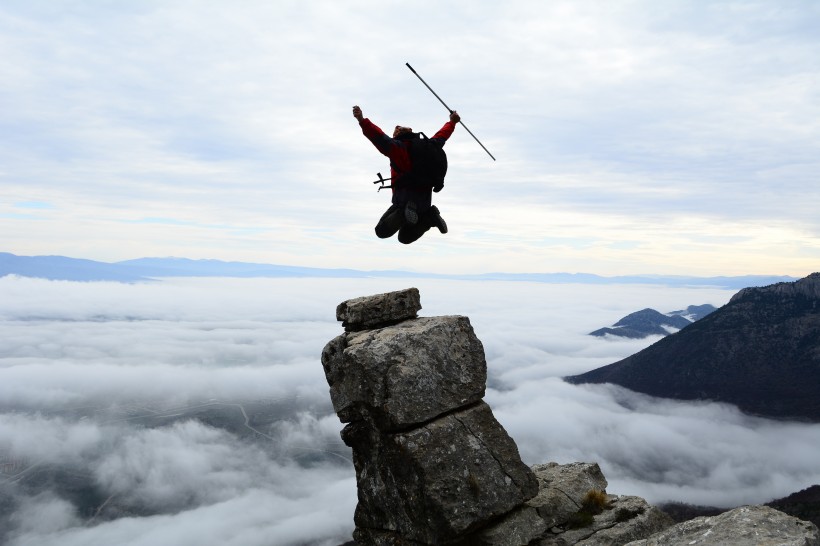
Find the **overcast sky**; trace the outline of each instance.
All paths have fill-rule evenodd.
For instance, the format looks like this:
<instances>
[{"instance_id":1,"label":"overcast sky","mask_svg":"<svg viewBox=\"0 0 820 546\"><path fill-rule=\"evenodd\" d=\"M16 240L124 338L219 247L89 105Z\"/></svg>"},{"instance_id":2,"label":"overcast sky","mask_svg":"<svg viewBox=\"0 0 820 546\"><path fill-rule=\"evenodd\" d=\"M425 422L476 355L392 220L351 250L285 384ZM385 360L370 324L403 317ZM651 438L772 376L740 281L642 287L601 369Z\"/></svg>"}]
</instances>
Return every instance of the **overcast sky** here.
<instances>
[{"instance_id":1,"label":"overcast sky","mask_svg":"<svg viewBox=\"0 0 820 546\"><path fill-rule=\"evenodd\" d=\"M820 252L820 149L820 4L814 1L567 1L513 0L506 2L282 1L205 2L184 0L138 2L10 0L0 5L0 230L3 250L23 255L56 254L110 261L147 256L175 256L313 266L460 272L588 272L600 274L679 273L694 275L785 274L801 277L816 270ZM448 118L446 110L404 64L408 61L498 159L494 163L460 126L446 146L451 164L444 191L434 197L451 229L446 236L433 230L411 247L376 239L372 229L390 199L371 184L389 165L363 137L350 112L355 103L383 129L399 123L432 133Z\"/></svg>"},{"instance_id":2,"label":"overcast sky","mask_svg":"<svg viewBox=\"0 0 820 546\"><path fill-rule=\"evenodd\" d=\"M606 385L569 385L559 379L620 360L657 340L604 339L586 334L647 306L666 313L696 304L724 305L734 292L720 289L627 285L553 285L543 283L381 279L176 279L144 284L83 283L4 277L0 287L0 460L27 460L45 470L53 466L66 468L117 506L152 511L155 515L89 523L70 498L35 480L19 482L0 473L0 499L8 509L0 514L0 527L11 546L156 546L269 546L335 546L350 538L356 501L355 473L338 435L342 426L332 410L319 356L324 345L344 330L335 319L335 305L349 298L415 286L421 290L422 316L467 315L486 352L490 387L485 398L528 464L583 461L600 463L613 494L637 494L655 503L671 500L723 506L765 502L820 483L820 425L769 421L745 416L729 405L658 400ZM109 416L130 406L155 409L201 404L203 400L228 406L264 398L281 416L257 442L192 419L147 429L128 419ZM106 407L110 412L78 420L77 407ZM42 484L26 491L19 483Z\"/></svg>"}]
</instances>

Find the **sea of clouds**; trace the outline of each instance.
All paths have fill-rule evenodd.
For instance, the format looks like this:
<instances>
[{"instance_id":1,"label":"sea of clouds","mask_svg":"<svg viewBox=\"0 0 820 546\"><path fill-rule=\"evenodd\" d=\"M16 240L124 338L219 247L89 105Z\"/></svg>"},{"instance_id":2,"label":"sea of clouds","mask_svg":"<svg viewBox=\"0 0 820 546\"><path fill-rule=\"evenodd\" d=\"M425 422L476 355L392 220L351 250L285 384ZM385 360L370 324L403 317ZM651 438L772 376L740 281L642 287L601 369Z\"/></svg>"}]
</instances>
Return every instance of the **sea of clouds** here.
<instances>
[{"instance_id":1,"label":"sea of clouds","mask_svg":"<svg viewBox=\"0 0 820 546\"><path fill-rule=\"evenodd\" d=\"M657 341L592 337L586 334L647 306L665 312L705 303L721 306L734 292L716 288L675 288L645 285L590 285L402 279L169 279L152 283L80 283L8 277L0 279L0 462L25 461L30 474L46 468L66 468L101 492L100 505L110 501L133 509L113 521L80 512L70 495L60 494L47 480L35 487L12 468L0 474L0 541L15 546L136 545L337 545L351 537L357 487L349 451L338 438L341 426L331 407L319 355L325 343L343 331L335 319L335 306L346 299L415 286L420 289L424 315L468 315L486 350L489 377L486 401L518 445L525 463L597 461L608 479L610 493L640 495L655 503L671 500L721 506L766 502L820 482L820 425L778 422L746 416L727 404L679 402L652 398L609 385L570 386L559 378L612 363ZM164 426L145 427L129 417L131 410L167 412L216 407L238 412L260 401L279 409L280 416L260 434L243 435L193 419L168 421Z\"/></svg>"}]
</instances>

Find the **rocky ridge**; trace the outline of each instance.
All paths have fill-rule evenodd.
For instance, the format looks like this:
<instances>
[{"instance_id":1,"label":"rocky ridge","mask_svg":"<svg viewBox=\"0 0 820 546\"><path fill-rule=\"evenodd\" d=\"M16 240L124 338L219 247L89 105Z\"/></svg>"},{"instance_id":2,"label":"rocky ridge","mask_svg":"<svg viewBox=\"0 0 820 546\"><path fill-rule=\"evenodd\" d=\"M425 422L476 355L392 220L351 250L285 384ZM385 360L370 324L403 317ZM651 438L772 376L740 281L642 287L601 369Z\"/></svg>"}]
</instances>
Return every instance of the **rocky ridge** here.
<instances>
[{"instance_id":1,"label":"rocky ridge","mask_svg":"<svg viewBox=\"0 0 820 546\"><path fill-rule=\"evenodd\" d=\"M742 543L820 545L817 527L767 507L743 507L712 518L702 518L674 526L671 518L639 497L607 494L607 481L596 463L546 464L527 467L520 459L517 447L483 401L486 379L486 364L483 347L465 316L418 318L421 307L418 290L410 289L346 301L337 307L337 319L343 322L346 332L327 343L321 356L334 408L345 426L341 437L353 450L359 502L355 514L354 544L373 546L401 545L560 546L731 544L739 542L700 542L703 537L755 536L777 541Z\"/></svg>"}]
</instances>

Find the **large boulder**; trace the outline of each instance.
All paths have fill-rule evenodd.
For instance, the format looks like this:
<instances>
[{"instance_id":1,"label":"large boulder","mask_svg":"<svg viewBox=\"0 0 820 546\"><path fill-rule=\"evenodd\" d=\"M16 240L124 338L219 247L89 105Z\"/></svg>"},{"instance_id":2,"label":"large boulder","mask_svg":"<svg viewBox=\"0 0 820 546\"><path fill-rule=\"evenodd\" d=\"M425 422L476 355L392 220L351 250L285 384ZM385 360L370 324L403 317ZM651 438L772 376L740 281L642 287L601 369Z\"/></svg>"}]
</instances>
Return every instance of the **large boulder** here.
<instances>
[{"instance_id":1,"label":"large boulder","mask_svg":"<svg viewBox=\"0 0 820 546\"><path fill-rule=\"evenodd\" d=\"M538 485L530 469L521 462L516 445L495 419L488 405L481 402L466 409L455 412L422 426L404 432L385 434L361 420L345 426L343 440L352 447L358 480L359 500L355 516L357 528L391 531L404 538L427 544L439 544L469 534L489 521L514 509L536 494Z\"/></svg>"},{"instance_id":2,"label":"large boulder","mask_svg":"<svg viewBox=\"0 0 820 546\"><path fill-rule=\"evenodd\" d=\"M540 546L594 545L619 546L636 539L647 537L672 525L671 518L639 497L610 495L606 494L607 481L598 464L577 462L561 465L553 462L532 467L539 483L539 494L526 504L536 510L549 530L536 544Z\"/></svg>"},{"instance_id":3,"label":"large boulder","mask_svg":"<svg viewBox=\"0 0 820 546\"><path fill-rule=\"evenodd\" d=\"M587 463L579 462L560 465L554 461L546 464L534 465L532 468L539 483L539 493L527 503L536 509L539 514L545 521L548 529L567 522L571 516L580 510L585 496L590 491L606 491L607 481L597 463Z\"/></svg>"},{"instance_id":4,"label":"large boulder","mask_svg":"<svg viewBox=\"0 0 820 546\"><path fill-rule=\"evenodd\" d=\"M368 417L383 431L398 430L424 423L445 413L481 400L485 392L487 372L483 346L476 336L468 318L459 316L410 319L394 326L344 334L329 342L322 353L322 361L330 388L331 401L340 420L346 423Z\"/></svg>"}]
</instances>

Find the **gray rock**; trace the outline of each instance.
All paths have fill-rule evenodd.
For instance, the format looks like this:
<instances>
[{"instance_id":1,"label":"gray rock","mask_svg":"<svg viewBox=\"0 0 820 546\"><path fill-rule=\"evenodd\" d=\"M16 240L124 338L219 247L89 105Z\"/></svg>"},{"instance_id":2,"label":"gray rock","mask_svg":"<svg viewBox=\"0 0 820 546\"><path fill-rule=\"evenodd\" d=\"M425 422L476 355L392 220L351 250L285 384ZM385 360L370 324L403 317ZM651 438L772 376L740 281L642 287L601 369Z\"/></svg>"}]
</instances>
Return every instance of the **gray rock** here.
<instances>
[{"instance_id":1,"label":"gray rock","mask_svg":"<svg viewBox=\"0 0 820 546\"><path fill-rule=\"evenodd\" d=\"M409 540L394 532L373 529L361 528L356 528L353 534L356 546L428 546L427 544Z\"/></svg>"},{"instance_id":2,"label":"gray rock","mask_svg":"<svg viewBox=\"0 0 820 546\"><path fill-rule=\"evenodd\" d=\"M578 542L579 546L593 545L620 546L635 540L642 539L650 536L674 525L674 520L661 510L651 505L641 497L633 496L619 496L611 501L611 507L595 518L594 525L596 531L590 537Z\"/></svg>"},{"instance_id":3,"label":"gray rock","mask_svg":"<svg viewBox=\"0 0 820 546\"><path fill-rule=\"evenodd\" d=\"M548 528L566 523L572 515L580 510L584 498L590 490L595 490L605 492L608 484L598 464L578 462L561 465L554 462L540 465L534 465L532 469L539 483L539 491L536 497L529 501L528 505L534 507L545 521Z\"/></svg>"},{"instance_id":4,"label":"gray rock","mask_svg":"<svg viewBox=\"0 0 820 546\"><path fill-rule=\"evenodd\" d=\"M355 518L357 529L394 533L404 539L429 544L438 544L459 539L478 530L490 521L515 509L537 493L537 481L529 468L521 462L516 445L493 416L489 406L481 402L464 410L449 414L414 430L385 435L366 421L356 421L346 426L342 434L344 442L353 448L359 495ZM366 543L359 532L356 540Z\"/></svg>"},{"instance_id":5,"label":"gray rock","mask_svg":"<svg viewBox=\"0 0 820 546\"><path fill-rule=\"evenodd\" d=\"M487 370L483 346L476 336L467 317L450 316L412 319L390 327L344 334L327 343L321 355L334 409L342 422L370 419L383 431L398 430L427 422L445 413L481 400L484 396Z\"/></svg>"},{"instance_id":6,"label":"gray rock","mask_svg":"<svg viewBox=\"0 0 820 546\"><path fill-rule=\"evenodd\" d=\"M721 546L752 545L757 546L820 546L820 533L814 524L798 519L766 506L746 506L712 517L701 517L681 523L646 539L630 542L628 546L682 546L686 545Z\"/></svg>"},{"instance_id":7,"label":"gray rock","mask_svg":"<svg viewBox=\"0 0 820 546\"><path fill-rule=\"evenodd\" d=\"M670 517L658 509L648 504L644 499L634 496L613 496L609 497L609 505L599 514L595 515L590 524L579 528L568 528L562 533L544 539L538 542L538 546L622 546L633 541L649 537L672 526L674 522Z\"/></svg>"},{"instance_id":8,"label":"gray rock","mask_svg":"<svg viewBox=\"0 0 820 546\"><path fill-rule=\"evenodd\" d=\"M346 331L353 331L393 324L408 319L416 317L418 312L421 308L419 291L416 287L403 290L351 299L341 303L337 306L336 313L337 320L342 321Z\"/></svg>"},{"instance_id":9,"label":"gray rock","mask_svg":"<svg viewBox=\"0 0 820 546\"><path fill-rule=\"evenodd\" d=\"M498 523L484 530L475 536L470 543L476 546L526 546L545 534L548 530L544 520L533 507L525 506L515 510L507 515Z\"/></svg>"}]
</instances>

